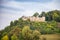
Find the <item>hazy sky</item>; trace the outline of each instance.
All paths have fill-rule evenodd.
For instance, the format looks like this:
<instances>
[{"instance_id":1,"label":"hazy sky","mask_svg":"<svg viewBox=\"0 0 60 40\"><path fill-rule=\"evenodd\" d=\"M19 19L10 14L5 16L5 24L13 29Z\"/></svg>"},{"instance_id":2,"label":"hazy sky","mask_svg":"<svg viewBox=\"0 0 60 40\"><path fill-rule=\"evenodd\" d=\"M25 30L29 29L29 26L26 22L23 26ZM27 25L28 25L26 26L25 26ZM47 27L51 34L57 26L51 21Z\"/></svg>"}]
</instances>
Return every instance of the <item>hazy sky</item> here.
<instances>
[{"instance_id":1,"label":"hazy sky","mask_svg":"<svg viewBox=\"0 0 60 40\"><path fill-rule=\"evenodd\" d=\"M0 30L4 28L8 25L9 25L10 21L17 19L23 15L27 16L31 16L32 15L36 12L42 13L40 12L45 11L57 10L55 9L60 10L60 0L0 0Z\"/></svg>"}]
</instances>

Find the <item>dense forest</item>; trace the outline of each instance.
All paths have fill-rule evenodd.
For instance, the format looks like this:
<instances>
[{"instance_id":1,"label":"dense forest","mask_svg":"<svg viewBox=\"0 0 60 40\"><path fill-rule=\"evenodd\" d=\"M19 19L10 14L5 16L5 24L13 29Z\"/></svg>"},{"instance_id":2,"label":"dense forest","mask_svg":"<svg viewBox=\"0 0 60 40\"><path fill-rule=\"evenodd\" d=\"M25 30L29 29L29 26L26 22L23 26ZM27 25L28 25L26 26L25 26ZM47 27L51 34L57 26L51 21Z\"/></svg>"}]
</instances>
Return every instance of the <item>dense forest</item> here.
<instances>
[{"instance_id":1,"label":"dense forest","mask_svg":"<svg viewBox=\"0 0 60 40\"><path fill-rule=\"evenodd\" d=\"M32 15L33 16L37 17L36 16L40 17L45 16L45 20L46 18L45 22L32 22L29 20L25 20L27 21L22 20L22 17L21 17L17 20L11 21L9 26L8 26L3 30L0 31L0 40L41 40L40 37L41 35L50 34L60 34L60 27L58 25L60 22L60 10L52 10L54 11L44 12L43 12L40 14L37 12ZM47 40L45 38L42 40Z\"/></svg>"}]
</instances>

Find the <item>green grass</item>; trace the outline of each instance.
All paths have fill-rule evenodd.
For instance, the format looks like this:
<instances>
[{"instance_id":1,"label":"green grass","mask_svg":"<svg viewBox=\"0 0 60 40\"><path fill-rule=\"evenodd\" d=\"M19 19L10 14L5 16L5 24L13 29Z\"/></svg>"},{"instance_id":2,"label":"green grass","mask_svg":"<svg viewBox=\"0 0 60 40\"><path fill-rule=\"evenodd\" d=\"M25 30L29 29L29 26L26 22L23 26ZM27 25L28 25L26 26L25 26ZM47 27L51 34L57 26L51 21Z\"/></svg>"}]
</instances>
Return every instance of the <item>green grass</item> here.
<instances>
[{"instance_id":1,"label":"green grass","mask_svg":"<svg viewBox=\"0 0 60 40\"><path fill-rule=\"evenodd\" d=\"M41 40L60 40L60 34L47 34L45 35L41 35Z\"/></svg>"}]
</instances>

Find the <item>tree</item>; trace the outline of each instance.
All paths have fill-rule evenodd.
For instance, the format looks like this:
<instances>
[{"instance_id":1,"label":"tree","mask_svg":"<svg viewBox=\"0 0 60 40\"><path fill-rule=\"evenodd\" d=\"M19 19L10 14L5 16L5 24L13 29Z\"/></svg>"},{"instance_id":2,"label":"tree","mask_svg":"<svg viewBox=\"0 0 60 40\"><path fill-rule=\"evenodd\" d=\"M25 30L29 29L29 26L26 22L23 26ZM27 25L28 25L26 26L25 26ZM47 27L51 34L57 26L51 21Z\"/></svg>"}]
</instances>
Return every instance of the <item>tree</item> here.
<instances>
[{"instance_id":1,"label":"tree","mask_svg":"<svg viewBox=\"0 0 60 40\"><path fill-rule=\"evenodd\" d=\"M57 13L53 13L53 20L57 20L55 19L58 18L58 14Z\"/></svg>"},{"instance_id":2,"label":"tree","mask_svg":"<svg viewBox=\"0 0 60 40\"><path fill-rule=\"evenodd\" d=\"M25 26L22 31L22 35L24 38L24 40L39 40L40 38L40 32L36 30L32 32L32 30L30 30L29 26Z\"/></svg>"},{"instance_id":3,"label":"tree","mask_svg":"<svg viewBox=\"0 0 60 40\"><path fill-rule=\"evenodd\" d=\"M2 35L0 30L0 40L1 40Z\"/></svg>"},{"instance_id":4,"label":"tree","mask_svg":"<svg viewBox=\"0 0 60 40\"><path fill-rule=\"evenodd\" d=\"M18 20L15 20L14 22L14 26L18 24Z\"/></svg>"},{"instance_id":5,"label":"tree","mask_svg":"<svg viewBox=\"0 0 60 40\"><path fill-rule=\"evenodd\" d=\"M34 31L33 32L33 40L40 40L40 32L36 30Z\"/></svg>"},{"instance_id":6,"label":"tree","mask_svg":"<svg viewBox=\"0 0 60 40\"><path fill-rule=\"evenodd\" d=\"M30 26L25 26L22 30L22 35L24 38L24 40L32 40L32 32L29 27Z\"/></svg>"},{"instance_id":7,"label":"tree","mask_svg":"<svg viewBox=\"0 0 60 40\"><path fill-rule=\"evenodd\" d=\"M11 36L11 40L19 40L18 37L14 34L15 35Z\"/></svg>"},{"instance_id":8,"label":"tree","mask_svg":"<svg viewBox=\"0 0 60 40\"><path fill-rule=\"evenodd\" d=\"M58 10L53 10L55 11L50 11L45 14L46 20L46 21L50 21L55 20L56 22L60 22L60 11ZM57 21L57 19L58 19L58 20Z\"/></svg>"},{"instance_id":9,"label":"tree","mask_svg":"<svg viewBox=\"0 0 60 40\"><path fill-rule=\"evenodd\" d=\"M60 15L56 13L55 13L51 16L53 16L53 20L57 21L58 22L60 22ZM59 20L57 20L57 19L58 19Z\"/></svg>"},{"instance_id":10,"label":"tree","mask_svg":"<svg viewBox=\"0 0 60 40\"><path fill-rule=\"evenodd\" d=\"M6 36L2 36L4 37L0 40L9 40L8 35L4 35Z\"/></svg>"},{"instance_id":11,"label":"tree","mask_svg":"<svg viewBox=\"0 0 60 40\"><path fill-rule=\"evenodd\" d=\"M43 12L42 11L41 16L45 16L45 12Z\"/></svg>"},{"instance_id":12,"label":"tree","mask_svg":"<svg viewBox=\"0 0 60 40\"><path fill-rule=\"evenodd\" d=\"M10 24L10 26L13 26L13 21L11 21Z\"/></svg>"},{"instance_id":13,"label":"tree","mask_svg":"<svg viewBox=\"0 0 60 40\"><path fill-rule=\"evenodd\" d=\"M39 17L39 13L37 11L36 14L35 12L33 16L37 17L38 15Z\"/></svg>"}]
</instances>

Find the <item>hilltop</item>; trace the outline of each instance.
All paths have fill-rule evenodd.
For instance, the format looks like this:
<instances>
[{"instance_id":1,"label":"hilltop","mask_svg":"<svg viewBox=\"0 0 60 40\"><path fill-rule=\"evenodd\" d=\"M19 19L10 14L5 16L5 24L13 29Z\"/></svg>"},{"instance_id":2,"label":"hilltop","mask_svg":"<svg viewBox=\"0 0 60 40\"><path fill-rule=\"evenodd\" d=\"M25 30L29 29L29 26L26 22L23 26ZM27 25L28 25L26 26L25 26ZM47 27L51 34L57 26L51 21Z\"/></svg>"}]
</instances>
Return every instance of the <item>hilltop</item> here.
<instances>
[{"instance_id":1,"label":"hilltop","mask_svg":"<svg viewBox=\"0 0 60 40\"><path fill-rule=\"evenodd\" d=\"M53 10L53 11L49 11L49 12L43 12L40 14L37 12L35 13L29 18L28 17L22 17L17 20L15 20L10 22L10 25L5 28L5 29L0 31L0 38L2 40L6 39L6 40L14 40L14 39L19 40L20 39L20 40L40 40L40 36L41 34L56 34L56 33L60 33L60 29L57 24L58 24L58 21L60 23L60 10ZM41 21L40 19L44 19ZM38 19L38 20L37 19ZM57 19L58 19L58 20ZM37 21L36 20L37 20ZM43 21L43 22L42 21ZM45 21L46 21L46 22Z\"/></svg>"}]
</instances>

